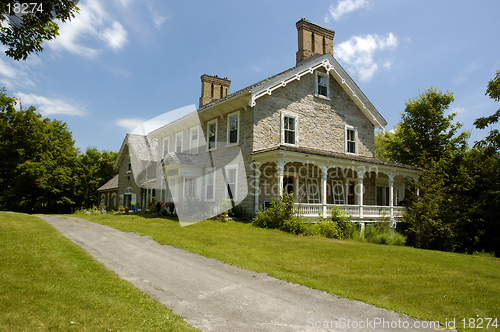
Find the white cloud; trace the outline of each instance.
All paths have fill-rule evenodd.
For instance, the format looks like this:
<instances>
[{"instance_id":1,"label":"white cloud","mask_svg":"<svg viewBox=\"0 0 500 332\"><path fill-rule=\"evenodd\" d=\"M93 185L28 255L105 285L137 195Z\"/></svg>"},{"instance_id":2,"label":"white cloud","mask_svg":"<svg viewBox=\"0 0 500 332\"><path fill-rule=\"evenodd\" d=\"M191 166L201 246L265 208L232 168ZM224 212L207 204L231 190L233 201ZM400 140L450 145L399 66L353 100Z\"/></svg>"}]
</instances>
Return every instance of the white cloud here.
<instances>
[{"instance_id":1,"label":"white cloud","mask_svg":"<svg viewBox=\"0 0 500 332\"><path fill-rule=\"evenodd\" d=\"M369 0L342 0L338 2L336 8L332 3L329 10L331 15L336 21L341 19L342 16L353 11L361 9L365 9L370 8L371 4ZM326 17L325 20L328 21L328 17Z\"/></svg>"},{"instance_id":2,"label":"white cloud","mask_svg":"<svg viewBox=\"0 0 500 332\"><path fill-rule=\"evenodd\" d=\"M114 123L118 126L121 127L126 128L129 133L139 126L140 124L145 122L145 120L144 119L134 118L121 118L123 119L119 119Z\"/></svg>"},{"instance_id":3,"label":"white cloud","mask_svg":"<svg viewBox=\"0 0 500 332\"><path fill-rule=\"evenodd\" d=\"M81 116L85 115L85 110L60 99L50 98L45 97L32 94L25 94L21 92L17 92L15 95L23 105L24 109L32 105L36 107L39 112L46 116L58 114L70 115L75 116Z\"/></svg>"},{"instance_id":4,"label":"white cloud","mask_svg":"<svg viewBox=\"0 0 500 332\"><path fill-rule=\"evenodd\" d=\"M158 11L157 11L150 7L149 9L151 13L153 21L154 24L157 29L160 29L164 21L167 20L167 17L161 16Z\"/></svg>"},{"instance_id":5,"label":"white cloud","mask_svg":"<svg viewBox=\"0 0 500 332\"><path fill-rule=\"evenodd\" d=\"M18 76L19 72L12 67L6 62L1 59L0 60L0 75L9 78L14 78Z\"/></svg>"},{"instance_id":6,"label":"white cloud","mask_svg":"<svg viewBox=\"0 0 500 332\"><path fill-rule=\"evenodd\" d=\"M452 83L454 85L459 85L464 83L468 80L470 75L482 67L482 57L478 58L461 70L455 78Z\"/></svg>"},{"instance_id":7,"label":"white cloud","mask_svg":"<svg viewBox=\"0 0 500 332\"><path fill-rule=\"evenodd\" d=\"M4 60L0 59L0 86L4 86L9 89L14 89L17 85L30 86L35 86L35 83L28 78L29 77L28 73L21 68L27 69L33 61L28 60L20 63L10 59L11 64Z\"/></svg>"},{"instance_id":8,"label":"white cloud","mask_svg":"<svg viewBox=\"0 0 500 332\"><path fill-rule=\"evenodd\" d=\"M334 51L336 56L341 62L346 63L351 70L357 73L362 81L368 81L371 79L378 68L378 65L374 58L374 54L381 51L390 50L394 50L398 44L398 38L391 33L389 33L385 38L375 34L364 36L353 36L348 40L336 46ZM386 60L381 62L385 68L389 69L392 63L392 60Z\"/></svg>"},{"instance_id":9,"label":"white cloud","mask_svg":"<svg viewBox=\"0 0 500 332\"><path fill-rule=\"evenodd\" d=\"M72 53L91 58L95 58L102 50L82 45L83 39L88 38L105 41L107 47L116 51L122 49L127 42L127 32L120 23L112 19L98 0L88 0L79 4L80 12L69 22L65 23L59 22L60 29L58 37L47 44L54 50L66 50Z\"/></svg>"},{"instance_id":10,"label":"white cloud","mask_svg":"<svg viewBox=\"0 0 500 332\"><path fill-rule=\"evenodd\" d=\"M100 34L100 38L105 41L106 41L109 47L116 51L122 49L124 45L127 41L127 32L119 22L114 21L111 28L107 28Z\"/></svg>"}]
</instances>

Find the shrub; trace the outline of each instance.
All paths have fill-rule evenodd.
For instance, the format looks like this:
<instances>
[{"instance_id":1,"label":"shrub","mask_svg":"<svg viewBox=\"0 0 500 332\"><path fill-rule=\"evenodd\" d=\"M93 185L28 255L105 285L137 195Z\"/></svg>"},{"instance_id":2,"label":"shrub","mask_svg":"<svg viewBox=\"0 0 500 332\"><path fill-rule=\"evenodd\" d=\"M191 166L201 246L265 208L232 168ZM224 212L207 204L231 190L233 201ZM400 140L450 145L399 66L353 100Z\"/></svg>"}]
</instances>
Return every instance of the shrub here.
<instances>
[{"instance_id":1,"label":"shrub","mask_svg":"<svg viewBox=\"0 0 500 332\"><path fill-rule=\"evenodd\" d=\"M397 245L401 246L405 244L407 238L403 235L398 233L392 233L392 230L387 222L378 222L376 223L367 225L363 233L365 241L372 243L378 244Z\"/></svg>"},{"instance_id":2,"label":"shrub","mask_svg":"<svg viewBox=\"0 0 500 332\"><path fill-rule=\"evenodd\" d=\"M274 197L270 205L267 209L259 211L253 220L252 224L259 227L266 228L278 229L295 234L301 234L304 230L304 221L294 209L294 202L293 193L291 194L283 193L282 197Z\"/></svg>"}]
</instances>

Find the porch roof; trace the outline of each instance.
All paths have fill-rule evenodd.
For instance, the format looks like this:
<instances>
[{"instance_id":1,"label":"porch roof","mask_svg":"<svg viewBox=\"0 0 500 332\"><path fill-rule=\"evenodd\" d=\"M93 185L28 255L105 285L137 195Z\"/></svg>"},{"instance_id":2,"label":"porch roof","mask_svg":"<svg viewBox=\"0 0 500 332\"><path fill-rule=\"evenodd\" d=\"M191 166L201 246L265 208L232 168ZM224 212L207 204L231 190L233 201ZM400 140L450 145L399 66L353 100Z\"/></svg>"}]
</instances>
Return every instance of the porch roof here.
<instances>
[{"instance_id":1,"label":"porch roof","mask_svg":"<svg viewBox=\"0 0 500 332\"><path fill-rule=\"evenodd\" d=\"M394 168L403 169L418 173L422 172L422 169L409 165L392 162L383 161L378 159L351 154L340 153L305 147L301 147L285 145L281 145L279 146L260 150L252 152L251 155L256 159L261 159L256 157L272 156L277 154L284 157L287 156L287 152L291 152L296 154L305 155L304 157L313 161L315 156L321 157L322 161L326 158L346 161L357 162L364 164L371 164L383 166L390 168Z\"/></svg>"}]
</instances>

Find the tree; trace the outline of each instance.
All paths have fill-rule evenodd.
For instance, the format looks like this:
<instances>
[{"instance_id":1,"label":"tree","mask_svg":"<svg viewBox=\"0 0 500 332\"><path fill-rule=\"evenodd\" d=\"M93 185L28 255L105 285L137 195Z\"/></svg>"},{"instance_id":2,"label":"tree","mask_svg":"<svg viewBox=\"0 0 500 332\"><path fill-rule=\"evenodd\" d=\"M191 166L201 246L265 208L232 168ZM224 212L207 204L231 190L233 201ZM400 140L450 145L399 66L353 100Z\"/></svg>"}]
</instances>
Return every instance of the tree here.
<instances>
[{"instance_id":1,"label":"tree","mask_svg":"<svg viewBox=\"0 0 500 332\"><path fill-rule=\"evenodd\" d=\"M420 167L425 170L415 185L420 189L420 197L414 196L415 188L411 187L408 191L407 202L408 212L403 220L407 225L407 243L413 246L428 249L451 250L455 249L455 201L450 200L450 194L456 181L460 163L468 148L467 142L468 132L458 132L461 127L460 123L454 124L453 119L456 114L444 115L453 100L453 94L449 92L443 93L432 87L405 103L405 110L402 114L402 120L397 126L393 136L384 136L385 155L393 161Z\"/></svg>"},{"instance_id":2,"label":"tree","mask_svg":"<svg viewBox=\"0 0 500 332\"><path fill-rule=\"evenodd\" d=\"M95 147L86 148L86 153L80 153L78 159L78 166L75 171L77 175L77 188L75 196L76 207L84 207L88 208L98 204L97 189L103 185L115 175L116 175L117 171L113 166L118 152L104 151L100 151Z\"/></svg>"},{"instance_id":3,"label":"tree","mask_svg":"<svg viewBox=\"0 0 500 332\"><path fill-rule=\"evenodd\" d=\"M0 168L0 200L5 204L9 205L13 210L25 212L67 212L74 203L72 199L75 186L75 180L73 172L77 161L77 153L72 136L66 124L56 120L50 120L41 116L32 105L26 110L16 111L14 107L16 99L6 95L5 87L0 92L0 157L2 161Z\"/></svg>"},{"instance_id":4,"label":"tree","mask_svg":"<svg viewBox=\"0 0 500 332\"><path fill-rule=\"evenodd\" d=\"M79 9L76 5L79 0L40 0L36 2L20 2L16 0L2 1L0 5L0 42L9 48L4 52L8 56L16 60L26 60L29 54L34 52L37 53L43 50L42 43L46 40L52 40L57 36L59 27L54 21L55 19L65 22L74 18Z\"/></svg>"},{"instance_id":5,"label":"tree","mask_svg":"<svg viewBox=\"0 0 500 332\"><path fill-rule=\"evenodd\" d=\"M467 150L467 140L470 134L467 132L457 133L462 125L459 123L453 125L453 119L456 114L445 115L445 111L449 108L450 103L454 100L453 93L448 92L443 93L432 87L430 88L416 98L408 100L405 104L405 110L402 114L402 119L397 128L397 131L392 140L388 140L387 147L391 156L393 161L424 168L429 167L429 163L433 163L441 159L447 154Z\"/></svg>"},{"instance_id":6,"label":"tree","mask_svg":"<svg viewBox=\"0 0 500 332\"><path fill-rule=\"evenodd\" d=\"M478 142L478 145L485 147L487 146L496 151L500 151L500 133L498 129L492 129L487 137L483 141ZM496 101L500 101L500 70L496 72L496 77L489 81L487 89L486 94ZM479 129L483 129L490 125L494 124L498 122L500 118L500 108L496 113L488 117L479 118L475 120L474 125Z\"/></svg>"}]
</instances>

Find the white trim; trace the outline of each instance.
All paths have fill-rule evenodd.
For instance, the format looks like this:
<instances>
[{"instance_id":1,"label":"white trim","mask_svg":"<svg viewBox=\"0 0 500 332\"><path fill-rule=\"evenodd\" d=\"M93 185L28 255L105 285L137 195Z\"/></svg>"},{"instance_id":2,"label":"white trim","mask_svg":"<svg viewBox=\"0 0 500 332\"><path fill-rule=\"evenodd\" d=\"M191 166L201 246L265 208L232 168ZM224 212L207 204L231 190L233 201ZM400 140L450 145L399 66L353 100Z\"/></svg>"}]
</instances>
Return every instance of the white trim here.
<instances>
[{"instance_id":1,"label":"white trim","mask_svg":"<svg viewBox=\"0 0 500 332\"><path fill-rule=\"evenodd\" d=\"M238 192L238 164L234 164L232 165L228 165L224 167L224 169L226 173L226 180L227 182L225 190L225 195L229 200L229 193L226 187L230 184L229 179L229 171L231 170L235 170L235 179L234 186L235 192L232 192L233 197L233 201L237 202Z\"/></svg>"},{"instance_id":2,"label":"white trim","mask_svg":"<svg viewBox=\"0 0 500 332\"><path fill-rule=\"evenodd\" d=\"M218 128L218 118L216 118L209 121L207 121L207 151L212 151L217 149ZM214 147L210 149L210 135L209 131L210 125L213 123L215 123L215 140Z\"/></svg>"},{"instance_id":3,"label":"white trim","mask_svg":"<svg viewBox=\"0 0 500 332\"><path fill-rule=\"evenodd\" d=\"M315 71L315 95L316 97L328 100L330 100L330 91L329 80L329 76L327 73L323 73L319 71ZM320 76L326 78L326 88L327 92L326 96L319 93L319 86L318 77Z\"/></svg>"},{"instance_id":4,"label":"white trim","mask_svg":"<svg viewBox=\"0 0 500 332\"><path fill-rule=\"evenodd\" d=\"M252 90L249 102L249 107L255 107L257 99L266 95L271 95L274 90L284 87L289 83L296 80L300 80L302 76L309 74L313 74L316 69L323 67L340 85L365 115L374 126L382 130L387 123L383 117L378 112L368 99L336 60L331 54L326 54L315 60L303 65L299 66L294 69L276 77L265 84L259 86Z\"/></svg>"},{"instance_id":5,"label":"white trim","mask_svg":"<svg viewBox=\"0 0 500 332\"><path fill-rule=\"evenodd\" d=\"M183 132L181 131L175 134L174 151L177 153L182 153L183 151ZM178 141L178 137L180 137L181 141L180 139L181 144L180 147L181 148L180 151L177 151L178 144L177 146Z\"/></svg>"},{"instance_id":6,"label":"white trim","mask_svg":"<svg viewBox=\"0 0 500 332\"><path fill-rule=\"evenodd\" d=\"M239 145L240 127L240 111L236 111L227 115L227 146L232 146ZM237 118L237 133L236 142L234 143L230 143L230 118L234 117L235 115Z\"/></svg>"},{"instance_id":7,"label":"white trim","mask_svg":"<svg viewBox=\"0 0 500 332\"><path fill-rule=\"evenodd\" d=\"M163 143L162 158L165 158L166 155L165 150L166 150L167 150L167 153L170 152L170 135L163 138ZM167 144L164 143L167 142ZM166 149L165 149L165 145L166 147Z\"/></svg>"},{"instance_id":8,"label":"white trim","mask_svg":"<svg viewBox=\"0 0 500 332\"><path fill-rule=\"evenodd\" d=\"M192 154L196 154L198 153L199 141L199 126L196 125L196 126L191 127L189 131L189 145L190 153ZM196 130L196 139L197 140L193 141L192 136L193 138L193 129ZM192 143L195 142L194 144Z\"/></svg>"},{"instance_id":9,"label":"white trim","mask_svg":"<svg viewBox=\"0 0 500 332\"><path fill-rule=\"evenodd\" d=\"M345 125L344 135L345 145L345 153L347 154L358 155L358 132L356 128L352 126L348 125ZM348 149L348 130L350 131L354 131L354 152L349 152Z\"/></svg>"},{"instance_id":10,"label":"white trim","mask_svg":"<svg viewBox=\"0 0 500 332\"><path fill-rule=\"evenodd\" d=\"M281 144L283 145L298 146L298 122L299 116L296 114L285 112L281 112ZM286 143L285 140L285 130L284 126L285 122L285 117L295 118L294 119L294 130L293 130L295 134L294 137L294 143Z\"/></svg>"}]
</instances>

